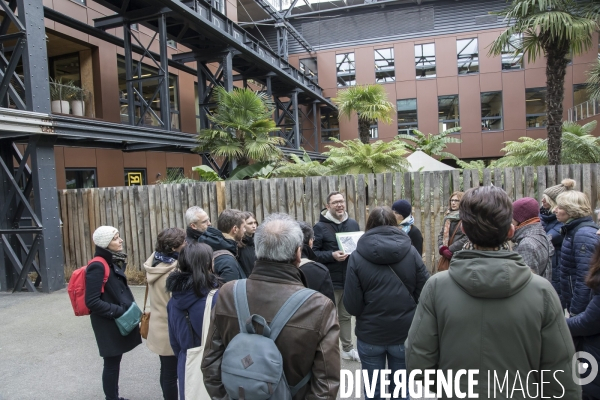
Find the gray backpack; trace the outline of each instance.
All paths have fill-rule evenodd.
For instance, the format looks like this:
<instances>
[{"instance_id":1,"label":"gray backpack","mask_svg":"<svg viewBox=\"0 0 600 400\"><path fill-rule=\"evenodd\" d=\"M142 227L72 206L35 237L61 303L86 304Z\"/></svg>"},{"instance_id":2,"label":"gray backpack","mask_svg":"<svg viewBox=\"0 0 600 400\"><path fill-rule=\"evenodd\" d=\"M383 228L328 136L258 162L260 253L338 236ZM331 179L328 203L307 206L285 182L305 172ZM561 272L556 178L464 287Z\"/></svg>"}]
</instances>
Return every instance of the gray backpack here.
<instances>
[{"instance_id":1,"label":"gray backpack","mask_svg":"<svg viewBox=\"0 0 600 400\"><path fill-rule=\"evenodd\" d=\"M282 355L274 342L288 321L298 309L316 291L309 289L303 289L293 294L283 305L269 326L263 317L256 314L250 315L246 291L246 279L235 281L233 290L238 319L240 326L240 333L234 337L225 350L221 366L221 374L222 382L230 398L242 400L290 400L310 379L313 372L309 372L294 388L289 386L284 374ZM257 334L252 324L253 321L263 326L263 335Z\"/></svg>"}]
</instances>

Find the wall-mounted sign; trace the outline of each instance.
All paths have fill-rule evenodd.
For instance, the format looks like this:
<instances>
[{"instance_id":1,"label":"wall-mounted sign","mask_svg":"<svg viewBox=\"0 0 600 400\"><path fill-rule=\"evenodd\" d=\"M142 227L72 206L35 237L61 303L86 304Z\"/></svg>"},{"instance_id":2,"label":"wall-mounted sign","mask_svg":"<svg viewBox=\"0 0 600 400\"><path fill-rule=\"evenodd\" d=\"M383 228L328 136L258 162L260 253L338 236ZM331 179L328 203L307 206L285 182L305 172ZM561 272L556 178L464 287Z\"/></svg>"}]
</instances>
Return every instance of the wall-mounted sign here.
<instances>
[{"instance_id":1,"label":"wall-mounted sign","mask_svg":"<svg viewBox=\"0 0 600 400\"><path fill-rule=\"evenodd\" d=\"M146 171L144 170L125 170L125 185L130 186L136 186L145 185L146 183Z\"/></svg>"}]
</instances>

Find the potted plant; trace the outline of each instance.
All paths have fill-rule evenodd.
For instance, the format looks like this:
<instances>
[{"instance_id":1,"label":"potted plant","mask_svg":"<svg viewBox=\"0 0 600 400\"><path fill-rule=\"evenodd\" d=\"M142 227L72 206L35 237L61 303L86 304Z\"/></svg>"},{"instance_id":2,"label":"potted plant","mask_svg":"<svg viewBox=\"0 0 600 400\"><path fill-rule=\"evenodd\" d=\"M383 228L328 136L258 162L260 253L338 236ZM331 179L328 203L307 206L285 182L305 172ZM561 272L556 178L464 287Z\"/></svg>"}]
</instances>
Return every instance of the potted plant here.
<instances>
[{"instance_id":1,"label":"potted plant","mask_svg":"<svg viewBox=\"0 0 600 400\"><path fill-rule=\"evenodd\" d=\"M71 89L70 104L73 115L80 116L85 116L85 90L76 86L71 82L70 83Z\"/></svg>"},{"instance_id":2,"label":"potted plant","mask_svg":"<svg viewBox=\"0 0 600 400\"><path fill-rule=\"evenodd\" d=\"M72 93L73 82L69 81L67 84L63 84L61 79L57 80L50 78L51 113L55 113L70 114L70 107L68 99Z\"/></svg>"}]
</instances>

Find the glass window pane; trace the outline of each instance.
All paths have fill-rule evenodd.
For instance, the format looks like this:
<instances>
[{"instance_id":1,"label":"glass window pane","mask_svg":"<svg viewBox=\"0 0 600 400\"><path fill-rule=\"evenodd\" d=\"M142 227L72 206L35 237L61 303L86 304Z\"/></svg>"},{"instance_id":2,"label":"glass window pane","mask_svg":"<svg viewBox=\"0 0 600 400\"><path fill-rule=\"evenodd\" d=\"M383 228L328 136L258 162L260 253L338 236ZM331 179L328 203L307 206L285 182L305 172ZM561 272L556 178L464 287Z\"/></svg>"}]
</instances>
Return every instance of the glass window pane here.
<instances>
[{"instance_id":1,"label":"glass window pane","mask_svg":"<svg viewBox=\"0 0 600 400\"><path fill-rule=\"evenodd\" d=\"M299 63L300 71L306 76L314 82L318 84L318 77L317 58L308 58L306 59L301 59Z\"/></svg>"},{"instance_id":2,"label":"glass window pane","mask_svg":"<svg viewBox=\"0 0 600 400\"><path fill-rule=\"evenodd\" d=\"M378 125L376 124L372 125L371 124L369 131L371 140L372 139L377 139L378 137Z\"/></svg>"},{"instance_id":3,"label":"glass window pane","mask_svg":"<svg viewBox=\"0 0 600 400\"><path fill-rule=\"evenodd\" d=\"M522 43L522 34L515 34L511 36L510 43L506 45L502 51L501 57L503 70L517 70L523 68L523 53L521 49Z\"/></svg>"},{"instance_id":4,"label":"glass window pane","mask_svg":"<svg viewBox=\"0 0 600 400\"><path fill-rule=\"evenodd\" d=\"M421 44L415 45L415 57L416 75L417 79L431 77L436 77L435 45L432 43L428 44Z\"/></svg>"},{"instance_id":5,"label":"glass window pane","mask_svg":"<svg viewBox=\"0 0 600 400\"><path fill-rule=\"evenodd\" d=\"M476 73L479 71L478 67L478 42L476 37L471 39L465 39L457 40L457 48L458 70L458 74L465 74Z\"/></svg>"},{"instance_id":6,"label":"glass window pane","mask_svg":"<svg viewBox=\"0 0 600 400\"><path fill-rule=\"evenodd\" d=\"M588 95L587 88L587 84L575 84L574 86L573 84L573 89L574 105L578 105L586 102L590 100L589 93Z\"/></svg>"},{"instance_id":7,"label":"glass window pane","mask_svg":"<svg viewBox=\"0 0 600 400\"><path fill-rule=\"evenodd\" d=\"M387 48L385 49L375 49L375 67L376 83L380 83L391 82L395 81L394 54L394 48Z\"/></svg>"},{"instance_id":8,"label":"glass window pane","mask_svg":"<svg viewBox=\"0 0 600 400\"><path fill-rule=\"evenodd\" d=\"M503 126L502 109L503 111L502 100L502 92L485 92L481 94L481 102L482 124L482 131L491 130L502 130Z\"/></svg>"},{"instance_id":9,"label":"glass window pane","mask_svg":"<svg viewBox=\"0 0 600 400\"><path fill-rule=\"evenodd\" d=\"M415 98L411 99L405 99L397 100L397 112L398 130L398 134L412 134L412 129L417 129L418 125L417 114L417 102Z\"/></svg>"},{"instance_id":10,"label":"glass window pane","mask_svg":"<svg viewBox=\"0 0 600 400\"><path fill-rule=\"evenodd\" d=\"M459 122L459 99L458 95L450 95L446 96L438 96L439 128L439 132L443 131L460 126Z\"/></svg>"},{"instance_id":11,"label":"glass window pane","mask_svg":"<svg viewBox=\"0 0 600 400\"><path fill-rule=\"evenodd\" d=\"M337 87L341 87L348 86L352 86L356 84L356 77L355 62L354 53L346 53L342 54L336 54Z\"/></svg>"},{"instance_id":12,"label":"glass window pane","mask_svg":"<svg viewBox=\"0 0 600 400\"><path fill-rule=\"evenodd\" d=\"M67 189L73 189L92 188L96 187L96 169L65 169L66 179L66 183Z\"/></svg>"},{"instance_id":13,"label":"glass window pane","mask_svg":"<svg viewBox=\"0 0 600 400\"><path fill-rule=\"evenodd\" d=\"M72 80L75 86L81 87L81 82L80 61L78 52L62 56L52 57L50 61L52 78L56 81L59 81L65 84Z\"/></svg>"},{"instance_id":14,"label":"glass window pane","mask_svg":"<svg viewBox=\"0 0 600 400\"><path fill-rule=\"evenodd\" d=\"M545 127L547 122L546 113L546 88L533 88L531 89L526 89L526 120L527 128Z\"/></svg>"},{"instance_id":15,"label":"glass window pane","mask_svg":"<svg viewBox=\"0 0 600 400\"><path fill-rule=\"evenodd\" d=\"M321 138L323 142L329 142L331 137L339 139L340 137L339 124L338 115L335 113L322 110L321 113Z\"/></svg>"}]
</instances>

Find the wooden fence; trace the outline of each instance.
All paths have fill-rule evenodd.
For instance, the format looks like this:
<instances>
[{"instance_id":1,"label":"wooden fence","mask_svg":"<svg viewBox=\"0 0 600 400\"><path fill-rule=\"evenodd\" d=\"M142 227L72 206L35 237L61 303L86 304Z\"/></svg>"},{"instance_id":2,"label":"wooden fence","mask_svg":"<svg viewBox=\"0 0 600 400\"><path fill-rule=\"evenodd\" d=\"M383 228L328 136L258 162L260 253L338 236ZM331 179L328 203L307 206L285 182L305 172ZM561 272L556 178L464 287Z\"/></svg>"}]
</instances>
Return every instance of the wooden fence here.
<instances>
[{"instance_id":1,"label":"wooden fence","mask_svg":"<svg viewBox=\"0 0 600 400\"><path fill-rule=\"evenodd\" d=\"M98 225L111 225L117 227L123 238L130 265L139 269L152 252L158 232L169 227L185 227L184 214L188 206L197 205L205 209L214 224L223 208L234 208L253 212L259 222L268 214L276 212L288 213L294 218L313 224L317 222L328 192L337 190L345 194L349 216L357 220L362 230L365 226L369 209L381 205L391 206L395 200L402 198L411 201L416 226L423 232L425 263L431 268L437 260L437 235L442 225L443 215L452 192L482 185L495 185L503 188L513 200L524 197L533 197L539 200L547 187L560 183L563 178L572 178L577 182L576 189L586 193L595 207L600 206L600 164L560 165L555 172L555 167L524 167L484 170L482 176L475 170L416 173L395 173L241 181L85 189L60 191L60 203L63 226L63 241L66 266L73 268L83 265L93 257L92 233Z\"/></svg>"}]
</instances>

